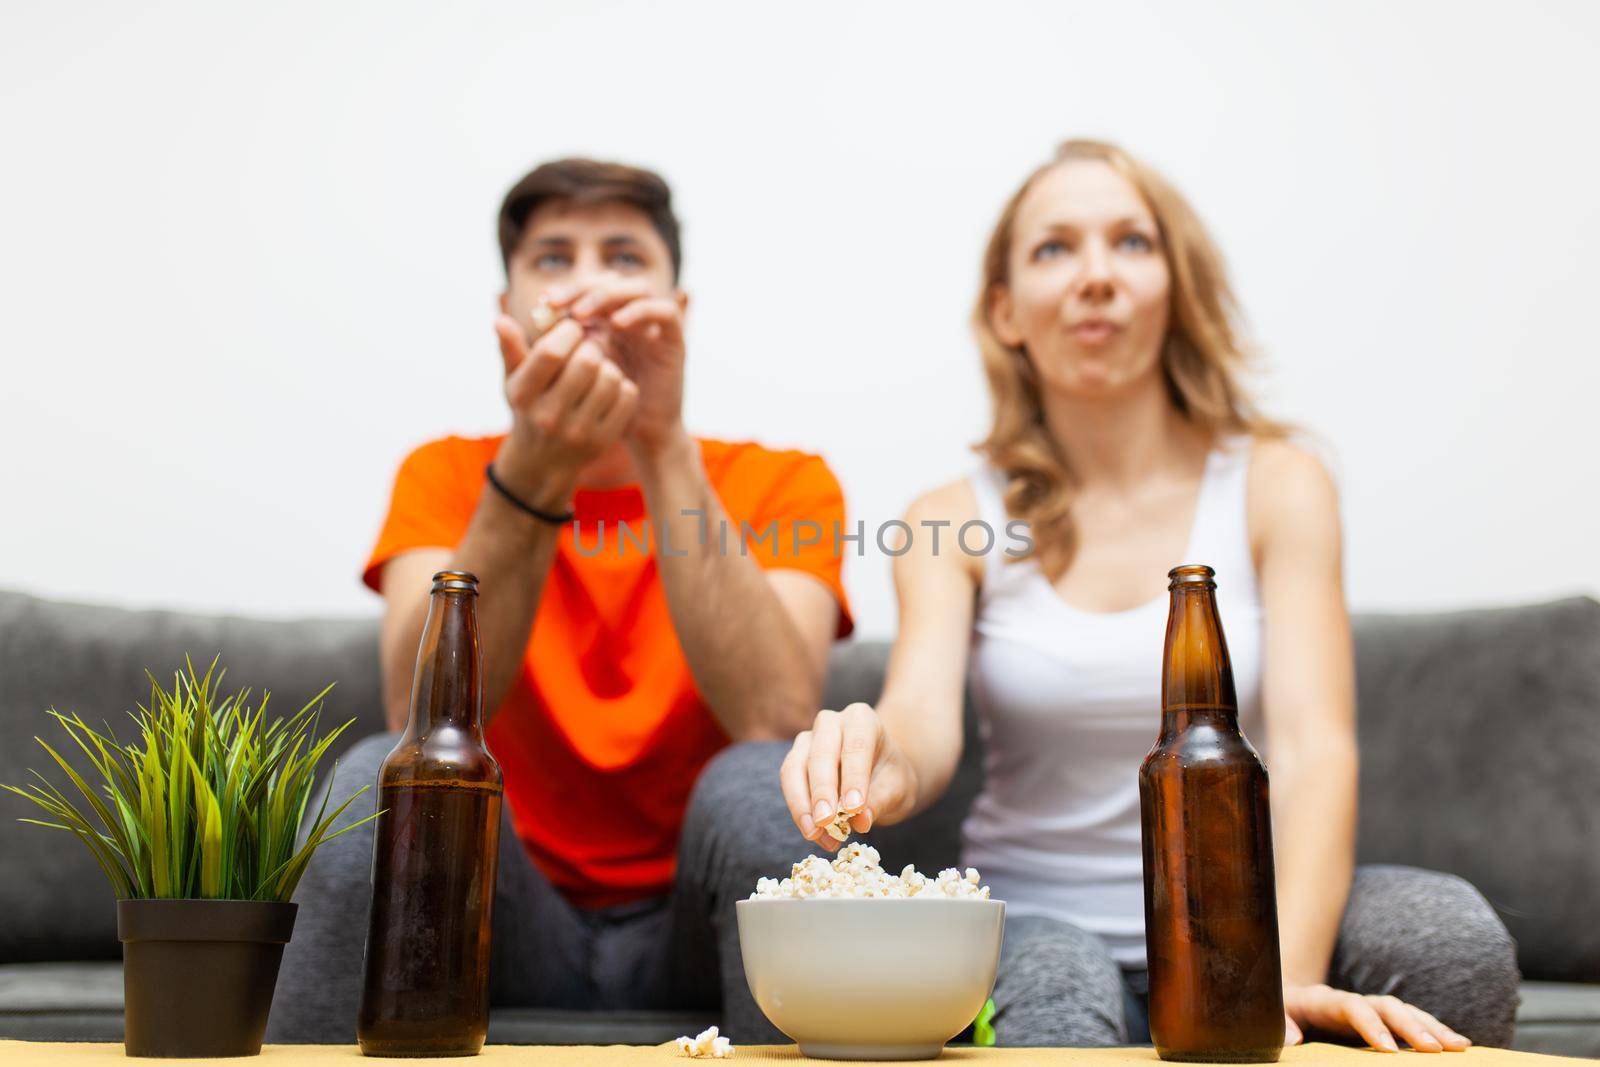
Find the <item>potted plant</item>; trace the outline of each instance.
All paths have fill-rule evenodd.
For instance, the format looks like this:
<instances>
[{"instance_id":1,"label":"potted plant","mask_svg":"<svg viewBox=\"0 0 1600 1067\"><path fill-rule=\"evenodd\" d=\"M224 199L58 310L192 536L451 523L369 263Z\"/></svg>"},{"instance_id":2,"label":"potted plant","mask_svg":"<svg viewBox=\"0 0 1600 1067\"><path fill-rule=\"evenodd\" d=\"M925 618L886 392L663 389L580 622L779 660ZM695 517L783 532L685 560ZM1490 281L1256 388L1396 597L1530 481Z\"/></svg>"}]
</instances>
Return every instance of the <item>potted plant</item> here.
<instances>
[{"instance_id":1,"label":"potted plant","mask_svg":"<svg viewBox=\"0 0 1600 1067\"><path fill-rule=\"evenodd\" d=\"M331 685L289 718L267 718L268 693L251 709L248 689L218 699L223 675L215 659L203 677L188 660L169 693L151 674L151 702L131 714L139 738L128 745L87 725L79 715L49 711L94 769L85 776L44 739L37 740L69 780L77 796L69 796L38 771L28 787L4 786L43 808L50 818L23 820L74 834L92 852L117 894L118 936L124 945L125 1049L130 1056L234 1056L259 1054L285 942L290 939L297 907L289 900L315 849L323 842L376 816L332 829L354 796L330 813L325 799L300 836L320 759L350 721L318 739L319 704Z\"/></svg>"}]
</instances>

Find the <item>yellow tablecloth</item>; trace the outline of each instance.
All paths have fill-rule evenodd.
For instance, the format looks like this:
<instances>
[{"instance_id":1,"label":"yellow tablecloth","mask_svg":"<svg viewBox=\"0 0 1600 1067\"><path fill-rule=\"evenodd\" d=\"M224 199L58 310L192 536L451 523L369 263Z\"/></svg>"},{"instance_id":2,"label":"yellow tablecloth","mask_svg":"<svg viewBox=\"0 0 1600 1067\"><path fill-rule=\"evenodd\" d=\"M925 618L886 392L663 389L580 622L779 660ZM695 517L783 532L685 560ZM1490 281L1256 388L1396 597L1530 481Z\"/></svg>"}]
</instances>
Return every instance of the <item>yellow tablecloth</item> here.
<instances>
[{"instance_id":1,"label":"yellow tablecloth","mask_svg":"<svg viewBox=\"0 0 1600 1067\"><path fill-rule=\"evenodd\" d=\"M807 1060L795 1046L740 1046L730 1060L687 1060L672 1046L487 1046L477 1059L418 1059L384 1061L399 1064L452 1064L458 1067L471 1063L531 1067L601 1067L605 1065L669 1067L679 1063L722 1063L735 1067L742 1062L860 1062ZM1034 1065L1045 1067L1150 1067L1160 1062L1153 1050L1146 1048L1060 1049L999 1048L946 1048L938 1063ZM125 1059L121 1044L27 1042L0 1040L0 1065L7 1067L70 1067L105 1064ZM1400 1053L1406 1067L1426 1067L1411 1062L1423 1056L1441 1067L1538 1067L1542 1064L1591 1064L1595 1061L1474 1047L1463 1053ZM357 1046L303 1046L266 1046L260 1059L271 1067L345 1067L378 1061L362 1057ZM1286 1049L1280 1061L1290 1067L1374 1067L1389 1054L1325 1044L1309 1044ZM137 1064L163 1063L196 1065L207 1061L143 1059L125 1062ZM230 1059L211 1062L242 1067L258 1060Z\"/></svg>"}]
</instances>

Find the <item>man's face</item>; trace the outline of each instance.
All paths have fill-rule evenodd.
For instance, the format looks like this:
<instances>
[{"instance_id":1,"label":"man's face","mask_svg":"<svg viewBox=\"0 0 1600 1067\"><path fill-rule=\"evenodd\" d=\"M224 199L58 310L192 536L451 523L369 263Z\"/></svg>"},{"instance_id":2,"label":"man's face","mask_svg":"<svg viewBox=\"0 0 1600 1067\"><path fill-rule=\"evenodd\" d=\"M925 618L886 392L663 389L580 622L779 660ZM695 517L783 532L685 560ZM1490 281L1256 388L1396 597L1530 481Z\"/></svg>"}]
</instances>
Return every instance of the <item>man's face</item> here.
<instances>
[{"instance_id":1,"label":"man's face","mask_svg":"<svg viewBox=\"0 0 1600 1067\"><path fill-rule=\"evenodd\" d=\"M559 199L542 202L528 217L521 240L509 262L507 288L501 299L502 308L532 335L530 313L546 290L558 285L586 288L604 279L628 279L644 282L652 291L664 296L678 295L669 250L643 210L621 202L579 203Z\"/></svg>"}]
</instances>

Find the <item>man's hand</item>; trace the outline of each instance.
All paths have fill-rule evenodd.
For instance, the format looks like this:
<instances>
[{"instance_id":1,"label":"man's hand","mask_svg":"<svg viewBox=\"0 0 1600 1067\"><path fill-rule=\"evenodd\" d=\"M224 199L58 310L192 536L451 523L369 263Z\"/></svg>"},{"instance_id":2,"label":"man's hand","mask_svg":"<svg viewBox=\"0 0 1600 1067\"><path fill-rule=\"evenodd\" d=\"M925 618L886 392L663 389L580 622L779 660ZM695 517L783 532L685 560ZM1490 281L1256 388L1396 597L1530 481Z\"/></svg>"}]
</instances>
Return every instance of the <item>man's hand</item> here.
<instances>
[{"instance_id":1,"label":"man's hand","mask_svg":"<svg viewBox=\"0 0 1600 1067\"><path fill-rule=\"evenodd\" d=\"M579 324L604 324L599 338L602 347L638 388L640 398L628 436L630 446L648 456L669 444L681 430L685 355L683 294L662 295L641 279L604 280L585 289L557 287L544 294L551 307L565 309Z\"/></svg>"},{"instance_id":2,"label":"man's hand","mask_svg":"<svg viewBox=\"0 0 1600 1067\"><path fill-rule=\"evenodd\" d=\"M1394 1052L1398 1050L1395 1035L1406 1041L1412 1049L1421 1052L1462 1051L1472 1044L1470 1040L1455 1032L1428 1013L1391 996L1366 996L1319 985L1286 985L1284 991L1286 1017L1286 1045L1301 1043L1307 1027L1334 1034L1357 1036L1375 1050Z\"/></svg>"},{"instance_id":3,"label":"man's hand","mask_svg":"<svg viewBox=\"0 0 1600 1067\"><path fill-rule=\"evenodd\" d=\"M512 428L495 461L496 474L522 498L537 507L559 510L572 495L581 468L621 437L634 416L639 390L574 319L563 319L528 346L522 326L503 314L495 323L505 367L505 395L512 414Z\"/></svg>"}]
</instances>

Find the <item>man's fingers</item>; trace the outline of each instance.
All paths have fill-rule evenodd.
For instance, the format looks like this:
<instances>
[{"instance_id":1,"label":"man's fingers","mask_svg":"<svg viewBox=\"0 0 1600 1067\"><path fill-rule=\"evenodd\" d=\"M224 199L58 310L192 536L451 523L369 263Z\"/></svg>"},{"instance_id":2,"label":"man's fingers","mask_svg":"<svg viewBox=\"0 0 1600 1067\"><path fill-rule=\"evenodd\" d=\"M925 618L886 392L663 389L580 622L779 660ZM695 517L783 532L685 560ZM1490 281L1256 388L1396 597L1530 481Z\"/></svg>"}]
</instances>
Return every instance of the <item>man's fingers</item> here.
<instances>
[{"instance_id":1,"label":"man's fingers","mask_svg":"<svg viewBox=\"0 0 1600 1067\"><path fill-rule=\"evenodd\" d=\"M521 408L536 401L551 385L560 374L574 349L583 338L582 327L564 322L550 330L533 345L527 357L507 380L507 393L513 404Z\"/></svg>"},{"instance_id":2,"label":"man's fingers","mask_svg":"<svg viewBox=\"0 0 1600 1067\"><path fill-rule=\"evenodd\" d=\"M574 408L588 392L599 376L602 366L608 362L598 344L590 339L584 339L574 350L547 391L548 400L559 410L565 411Z\"/></svg>"},{"instance_id":3,"label":"man's fingers","mask_svg":"<svg viewBox=\"0 0 1600 1067\"><path fill-rule=\"evenodd\" d=\"M678 304L674 299L658 297L634 300L624 305L610 315L609 320L613 328L622 333L644 327L655 327L660 331L659 339L671 343L676 343L682 339L682 315Z\"/></svg>"},{"instance_id":4,"label":"man's fingers","mask_svg":"<svg viewBox=\"0 0 1600 1067\"><path fill-rule=\"evenodd\" d=\"M807 764L807 775L810 792L810 814L820 829L832 820L838 808L838 781L841 737L840 716L838 712L825 710L818 714L812 730L812 739Z\"/></svg>"},{"instance_id":5,"label":"man's fingers","mask_svg":"<svg viewBox=\"0 0 1600 1067\"><path fill-rule=\"evenodd\" d=\"M549 349L560 355L569 355L586 335L583 326L569 319L562 319L542 334L532 343L530 351L536 354L543 349Z\"/></svg>"},{"instance_id":6,"label":"man's fingers","mask_svg":"<svg viewBox=\"0 0 1600 1067\"><path fill-rule=\"evenodd\" d=\"M649 282L638 279L610 279L598 281L573 300L565 291L556 295L572 300L568 307L569 313L578 319L589 319L604 315L629 302L650 296L654 290Z\"/></svg>"},{"instance_id":7,"label":"man's fingers","mask_svg":"<svg viewBox=\"0 0 1600 1067\"><path fill-rule=\"evenodd\" d=\"M522 330L510 316L503 314L497 317L494 326L502 356L505 374L508 378L521 366L528 356L527 344Z\"/></svg>"},{"instance_id":8,"label":"man's fingers","mask_svg":"<svg viewBox=\"0 0 1600 1067\"><path fill-rule=\"evenodd\" d=\"M603 419L600 428L600 435L607 440L612 440L620 436L627 428L637 407L638 391L636 384L624 377L620 384L617 400Z\"/></svg>"},{"instance_id":9,"label":"man's fingers","mask_svg":"<svg viewBox=\"0 0 1600 1067\"><path fill-rule=\"evenodd\" d=\"M1299 1044L1303 1041L1303 1033L1293 1018L1285 1013L1285 1046L1291 1046Z\"/></svg>"},{"instance_id":10,"label":"man's fingers","mask_svg":"<svg viewBox=\"0 0 1600 1067\"><path fill-rule=\"evenodd\" d=\"M847 706L840 715L841 736L839 788L839 808L853 813L859 811L865 804L870 786L874 759L878 750L881 731L877 717L872 708L862 702Z\"/></svg>"},{"instance_id":11,"label":"man's fingers","mask_svg":"<svg viewBox=\"0 0 1600 1067\"><path fill-rule=\"evenodd\" d=\"M621 384L625 380L620 370L613 364L606 362L601 366L594 382L584 396L579 401L573 413L574 421L581 426L600 426L619 397Z\"/></svg>"},{"instance_id":12,"label":"man's fingers","mask_svg":"<svg viewBox=\"0 0 1600 1067\"><path fill-rule=\"evenodd\" d=\"M781 764L779 774L781 789L787 806L796 825L806 839L812 839L816 831L815 823L809 812L810 796L806 775L807 762L812 738L812 731L804 731L797 735L788 753Z\"/></svg>"},{"instance_id":13,"label":"man's fingers","mask_svg":"<svg viewBox=\"0 0 1600 1067\"><path fill-rule=\"evenodd\" d=\"M1427 1053L1437 1053L1443 1051L1443 1044L1433 1034L1415 1010L1400 1000L1391 996L1384 996L1369 999L1388 1028L1406 1042L1414 1050Z\"/></svg>"}]
</instances>

